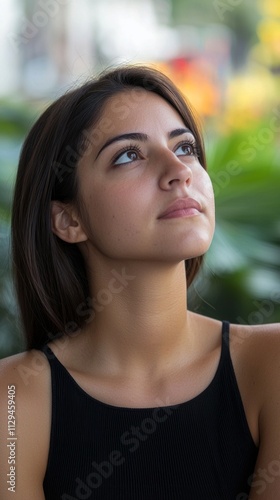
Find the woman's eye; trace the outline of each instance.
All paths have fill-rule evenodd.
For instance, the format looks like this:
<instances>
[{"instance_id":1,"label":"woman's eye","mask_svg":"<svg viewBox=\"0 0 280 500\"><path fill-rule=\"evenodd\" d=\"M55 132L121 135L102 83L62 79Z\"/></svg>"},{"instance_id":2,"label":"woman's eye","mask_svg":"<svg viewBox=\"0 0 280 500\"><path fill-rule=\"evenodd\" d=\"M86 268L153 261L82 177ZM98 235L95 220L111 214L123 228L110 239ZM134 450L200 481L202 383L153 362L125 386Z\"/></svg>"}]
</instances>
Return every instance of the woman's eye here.
<instances>
[{"instance_id":1,"label":"woman's eye","mask_svg":"<svg viewBox=\"0 0 280 500\"><path fill-rule=\"evenodd\" d=\"M174 152L176 155L181 156L187 156L185 155L192 156L197 156L197 151L195 143L184 142L178 146L177 147Z\"/></svg>"},{"instance_id":2,"label":"woman's eye","mask_svg":"<svg viewBox=\"0 0 280 500\"><path fill-rule=\"evenodd\" d=\"M118 155L118 156L113 162L114 165L119 165L132 162L138 159L139 159L139 154L137 151L133 150L128 150Z\"/></svg>"}]
</instances>

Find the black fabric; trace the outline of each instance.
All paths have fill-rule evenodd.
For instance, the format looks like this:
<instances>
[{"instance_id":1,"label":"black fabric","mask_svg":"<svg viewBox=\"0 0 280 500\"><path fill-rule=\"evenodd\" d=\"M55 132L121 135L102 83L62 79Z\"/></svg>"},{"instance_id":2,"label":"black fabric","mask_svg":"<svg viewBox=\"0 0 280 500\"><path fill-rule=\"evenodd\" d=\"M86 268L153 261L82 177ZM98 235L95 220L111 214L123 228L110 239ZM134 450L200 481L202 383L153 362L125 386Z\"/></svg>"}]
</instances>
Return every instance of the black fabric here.
<instances>
[{"instance_id":1,"label":"black fabric","mask_svg":"<svg viewBox=\"0 0 280 500\"><path fill-rule=\"evenodd\" d=\"M175 406L166 406L160 401L156 402L159 406L147 409L115 407L99 401L88 395L75 381L46 345L43 350L50 362L52 381L52 424L49 457L44 483L45 500L77 500L94 499L131 500L175 500L180 499L203 500L245 500L249 491L250 477L253 473L258 450L253 441L248 427L229 352L229 322L223 322L221 357L215 376L206 389L193 399Z\"/></svg>"}]
</instances>

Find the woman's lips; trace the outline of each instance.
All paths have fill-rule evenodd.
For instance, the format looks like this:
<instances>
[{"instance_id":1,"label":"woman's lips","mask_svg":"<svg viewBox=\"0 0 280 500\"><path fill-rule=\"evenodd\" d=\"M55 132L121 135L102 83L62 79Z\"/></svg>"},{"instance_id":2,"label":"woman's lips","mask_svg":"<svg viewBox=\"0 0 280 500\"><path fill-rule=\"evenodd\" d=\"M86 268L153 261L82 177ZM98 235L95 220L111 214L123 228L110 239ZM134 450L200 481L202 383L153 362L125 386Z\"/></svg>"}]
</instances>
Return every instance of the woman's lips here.
<instances>
[{"instance_id":1,"label":"woman's lips","mask_svg":"<svg viewBox=\"0 0 280 500\"><path fill-rule=\"evenodd\" d=\"M201 205L195 200L191 198L185 198L177 200L170 205L158 218L161 219L165 219L185 217L190 217L195 216L200 214L202 210Z\"/></svg>"}]
</instances>

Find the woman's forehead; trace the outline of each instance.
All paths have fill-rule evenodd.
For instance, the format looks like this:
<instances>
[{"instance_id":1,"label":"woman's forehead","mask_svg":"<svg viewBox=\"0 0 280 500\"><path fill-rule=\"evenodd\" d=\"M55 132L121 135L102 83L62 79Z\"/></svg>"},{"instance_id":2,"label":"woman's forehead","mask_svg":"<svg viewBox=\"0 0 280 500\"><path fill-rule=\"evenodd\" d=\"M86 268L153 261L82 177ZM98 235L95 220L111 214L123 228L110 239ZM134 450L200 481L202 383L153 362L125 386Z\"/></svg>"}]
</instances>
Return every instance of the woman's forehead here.
<instances>
[{"instance_id":1,"label":"woman's forehead","mask_svg":"<svg viewBox=\"0 0 280 500\"><path fill-rule=\"evenodd\" d=\"M92 129L92 133L96 136L107 136L113 133L119 134L134 131L144 132L144 129L153 131L153 127L159 127L163 131L168 131L173 128L187 125L183 120L181 116L175 108L162 97L150 91L136 87L133 89L120 92L111 97L104 106L103 111L99 119Z\"/></svg>"}]
</instances>

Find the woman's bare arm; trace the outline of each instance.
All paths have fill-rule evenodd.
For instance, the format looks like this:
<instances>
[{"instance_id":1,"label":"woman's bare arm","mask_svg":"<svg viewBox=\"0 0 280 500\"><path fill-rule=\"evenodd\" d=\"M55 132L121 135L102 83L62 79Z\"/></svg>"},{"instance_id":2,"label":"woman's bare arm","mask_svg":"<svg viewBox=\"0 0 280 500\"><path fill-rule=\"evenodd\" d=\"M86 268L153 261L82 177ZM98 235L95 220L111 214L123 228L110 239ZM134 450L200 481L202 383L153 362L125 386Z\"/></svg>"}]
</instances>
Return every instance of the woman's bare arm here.
<instances>
[{"instance_id":1,"label":"woman's bare arm","mask_svg":"<svg viewBox=\"0 0 280 500\"><path fill-rule=\"evenodd\" d=\"M262 402L259 418L260 446L259 453L253 477L251 479L251 492L249 498L251 500L276 500L280 499L280 324L266 326L263 327L263 334L257 336L256 343L256 359L258 362L256 368L259 372L257 379L260 387L255 390L260 391Z\"/></svg>"},{"instance_id":2,"label":"woman's bare arm","mask_svg":"<svg viewBox=\"0 0 280 500\"><path fill-rule=\"evenodd\" d=\"M47 462L51 420L51 413L50 376L48 362L40 351L32 351L7 358L0 362L0 494L1 500L44 500L43 481Z\"/></svg>"}]
</instances>

